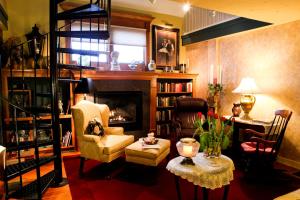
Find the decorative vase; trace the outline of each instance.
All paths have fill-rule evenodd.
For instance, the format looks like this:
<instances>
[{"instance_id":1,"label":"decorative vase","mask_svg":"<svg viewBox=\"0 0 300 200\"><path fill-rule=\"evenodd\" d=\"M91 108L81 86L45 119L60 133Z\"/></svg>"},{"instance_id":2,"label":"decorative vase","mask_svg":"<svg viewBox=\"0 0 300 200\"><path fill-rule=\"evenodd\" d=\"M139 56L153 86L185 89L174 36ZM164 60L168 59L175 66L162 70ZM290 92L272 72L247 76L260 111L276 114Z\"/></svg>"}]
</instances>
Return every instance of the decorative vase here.
<instances>
[{"instance_id":1,"label":"decorative vase","mask_svg":"<svg viewBox=\"0 0 300 200\"><path fill-rule=\"evenodd\" d=\"M148 65L148 70L150 71L154 71L156 69L156 65L154 60L150 60L150 61Z\"/></svg>"},{"instance_id":2,"label":"decorative vase","mask_svg":"<svg viewBox=\"0 0 300 200\"><path fill-rule=\"evenodd\" d=\"M239 117L240 113L241 113L241 109L240 105L242 104L239 103L233 103L233 106L232 111L233 117Z\"/></svg>"},{"instance_id":3,"label":"decorative vase","mask_svg":"<svg viewBox=\"0 0 300 200\"><path fill-rule=\"evenodd\" d=\"M218 157L221 155L221 143L219 142L210 142L208 146L204 149L204 155L209 158Z\"/></svg>"}]
</instances>

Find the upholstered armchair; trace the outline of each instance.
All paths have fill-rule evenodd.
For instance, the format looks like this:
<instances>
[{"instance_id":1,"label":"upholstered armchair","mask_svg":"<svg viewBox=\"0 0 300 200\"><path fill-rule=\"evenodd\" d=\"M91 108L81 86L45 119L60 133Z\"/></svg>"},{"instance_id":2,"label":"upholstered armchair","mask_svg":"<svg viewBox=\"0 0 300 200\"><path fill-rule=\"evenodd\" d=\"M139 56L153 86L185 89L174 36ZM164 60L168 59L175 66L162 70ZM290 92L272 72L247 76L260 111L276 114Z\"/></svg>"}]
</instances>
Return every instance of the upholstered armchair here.
<instances>
[{"instance_id":1,"label":"upholstered armchair","mask_svg":"<svg viewBox=\"0 0 300 200\"><path fill-rule=\"evenodd\" d=\"M208 106L206 101L200 98L177 98L176 101L174 113L172 123L173 130L175 131L175 135L177 140L184 137L193 137L195 129L194 127L194 123L197 116L197 112L201 112L206 118L208 110Z\"/></svg>"},{"instance_id":2,"label":"upholstered armchair","mask_svg":"<svg viewBox=\"0 0 300 200\"><path fill-rule=\"evenodd\" d=\"M109 115L110 111L108 106L104 104L97 104L89 101L83 100L71 108L72 112L72 116L74 120L75 130L81 158L80 168L80 172L82 175L84 164L84 159L91 159L100 161L108 163L123 155L125 150L124 148L134 142L134 135L124 135L124 131L122 127L108 127ZM87 132L87 127L90 120L95 118L99 119L104 129L104 135L102 136L92 135Z\"/></svg>"}]
</instances>

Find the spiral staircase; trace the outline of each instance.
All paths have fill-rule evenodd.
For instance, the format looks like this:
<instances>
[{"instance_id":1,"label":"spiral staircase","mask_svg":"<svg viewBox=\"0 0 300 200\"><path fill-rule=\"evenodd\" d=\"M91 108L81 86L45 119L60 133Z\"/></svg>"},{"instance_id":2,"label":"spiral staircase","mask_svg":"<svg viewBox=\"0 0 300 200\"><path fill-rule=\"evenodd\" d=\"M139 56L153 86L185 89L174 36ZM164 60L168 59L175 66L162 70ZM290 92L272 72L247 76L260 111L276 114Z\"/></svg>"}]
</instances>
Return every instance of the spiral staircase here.
<instances>
[{"instance_id":1,"label":"spiral staircase","mask_svg":"<svg viewBox=\"0 0 300 200\"><path fill-rule=\"evenodd\" d=\"M1 135L3 136L0 141L6 149L6 155L15 155L17 159L16 163L5 166L0 175L4 182L5 190L5 198L30 199L42 199L43 192L50 186L58 186L63 185L65 181L62 176L62 164L60 134L60 123L58 101L58 86L59 82L68 81L76 84L79 80L73 80L72 77L66 79L60 76L68 70L79 70L81 75L82 70L96 70L97 67L82 65L82 56L97 56L106 52L91 49L89 50L73 49L64 45L65 41L69 41L73 38L77 38L81 41L85 39L91 40L95 38L99 42L106 41L109 37L110 30L111 4L111 0L103 0L91 1L84 5L79 5L76 7L58 13L58 8L65 0L50 0L50 32L46 34L38 36L34 36L32 39L13 47L12 49L18 49L21 58L24 57L24 50L26 46L32 47L31 51L34 62L33 75L34 81L31 95L32 103L30 106L24 104L24 100L18 104L15 103L16 91L13 85L18 85L18 92L26 90L25 64L21 62L21 78L13 79L15 75L12 63L8 63L11 78L9 82L10 86L9 94L5 95L1 93L0 109L2 115L1 126ZM39 92L37 88L39 87L39 59L42 55L48 58L46 62L47 69L44 68L48 82L48 92ZM50 156L40 156L39 147L46 146L52 146L53 152ZM80 54L80 60L75 64L68 64L64 58L73 54ZM36 170L36 179L28 183L24 184L24 174ZM52 131L52 137L45 139L40 139L37 132L42 129ZM32 132L32 139L25 141L20 137L20 130L27 130ZM53 162L53 170L45 174L41 174L41 167L49 162ZM51 106L47 107L42 107L38 105L37 98L46 98L51 102ZM34 152L31 158L22 159L22 153L31 150ZM21 121L19 117L20 112L30 118L30 121ZM43 114L51 114L51 119L47 121L40 120ZM71 28L74 21L80 24L79 30L74 30ZM96 30L91 28L95 20L98 25ZM83 24L89 24L90 29L83 29ZM64 26L58 28L58 22L65 22ZM18 184L11 184L11 180L18 180L13 182ZM1 92L3 86L0 81L0 86ZM7 115L4 116L5 111Z\"/></svg>"}]
</instances>

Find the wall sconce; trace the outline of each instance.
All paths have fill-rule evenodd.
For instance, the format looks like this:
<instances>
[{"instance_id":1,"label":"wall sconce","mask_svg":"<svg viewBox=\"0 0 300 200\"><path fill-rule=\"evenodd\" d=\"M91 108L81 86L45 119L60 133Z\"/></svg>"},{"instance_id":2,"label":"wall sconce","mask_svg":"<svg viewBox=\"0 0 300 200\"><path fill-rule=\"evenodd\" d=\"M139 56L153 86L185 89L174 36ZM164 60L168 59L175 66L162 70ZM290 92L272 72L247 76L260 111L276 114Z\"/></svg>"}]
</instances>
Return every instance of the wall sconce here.
<instances>
[{"instance_id":1,"label":"wall sconce","mask_svg":"<svg viewBox=\"0 0 300 200\"><path fill-rule=\"evenodd\" d=\"M176 145L179 155L183 156L184 158L181 162L182 165L195 165L192 159L192 157L195 157L199 150L200 146L200 144L193 138L183 138L178 141Z\"/></svg>"},{"instance_id":2,"label":"wall sconce","mask_svg":"<svg viewBox=\"0 0 300 200\"><path fill-rule=\"evenodd\" d=\"M89 94L92 90L92 79L88 78L81 78L74 90L74 94L84 94L84 100L86 100L86 94Z\"/></svg>"},{"instance_id":3,"label":"wall sconce","mask_svg":"<svg viewBox=\"0 0 300 200\"><path fill-rule=\"evenodd\" d=\"M259 90L253 78L252 78L247 77L242 79L238 87L231 92L235 93L239 93L241 94L240 101L241 106L244 112L244 116L240 119L248 120L252 120L252 119L249 115L249 114L253 107L256 101L256 99L254 95L252 94L258 93L258 89Z\"/></svg>"}]
</instances>

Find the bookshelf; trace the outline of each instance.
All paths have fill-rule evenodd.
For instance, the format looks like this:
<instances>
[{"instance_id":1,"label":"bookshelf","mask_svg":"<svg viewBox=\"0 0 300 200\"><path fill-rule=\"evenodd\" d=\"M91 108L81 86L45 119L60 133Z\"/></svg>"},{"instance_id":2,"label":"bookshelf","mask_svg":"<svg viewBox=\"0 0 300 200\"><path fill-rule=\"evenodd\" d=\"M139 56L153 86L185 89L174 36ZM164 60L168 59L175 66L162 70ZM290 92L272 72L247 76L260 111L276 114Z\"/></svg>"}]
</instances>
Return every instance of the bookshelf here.
<instances>
[{"instance_id":1,"label":"bookshelf","mask_svg":"<svg viewBox=\"0 0 300 200\"><path fill-rule=\"evenodd\" d=\"M182 97L193 97L196 78L198 76L194 74L175 74L169 73L167 74L162 74L158 76L157 81L156 105L156 112L155 116L156 122L156 132L158 136L164 138L168 138L172 137L172 126L171 126L176 100L177 98Z\"/></svg>"},{"instance_id":2,"label":"bookshelf","mask_svg":"<svg viewBox=\"0 0 300 200\"><path fill-rule=\"evenodd\" d=\"M2 69L2 95L7 98L12 98L13 102L18 97L23 105L23 107L30 107L34 102L33 95L37 95L45 93L45 96L41 95L36 98L36 104L39 106L45 107L51 103L49 96L47 94L50 90L48 82L49 82L49 70L45 69L36 69L36 75L38 83L36 90L33 86L34 82L34 69L25 69L22 73L22 70L13 69L11 74L9 69ZM62 150L76 150L74 126L71 113L70 112L70 108L73 104L72 84L64 82L59 84L59 97L63 103L63 112L59 116L61 127L61 140ZM18 124L20 129L25 131L26 138L23 139L27 142L33 142L33 132L29 125L33 123L33 116L29 116L24 113L17 113L17 119L12 118L12 112L9 108L9 106L4 103L3 111L5 116L4 121L8 126L14 123L15 119ZM37 131L40 136L40 140L53 140L53 135L51 131L42 128L37 130ZM36 122L42 124L51 124L51 114L46 114L40 115L36 118ZM44 146L40 145L39 151L46 152L52 152L52 146L45 144ZM63 144L62 139L69 131L71 134L68 138L68 143ZM70 76L69 73L61 72L62 76L66 77ZM10 132L8 132L7 137L8 143L11 139ZM14 96L11 96L10 93L14 93ZM18 104L17 101L12 103ZM19 83L25 82L25 84L21 84ZM20 141L23 141L22 137Z\"/></svg>"}]
</instances>

